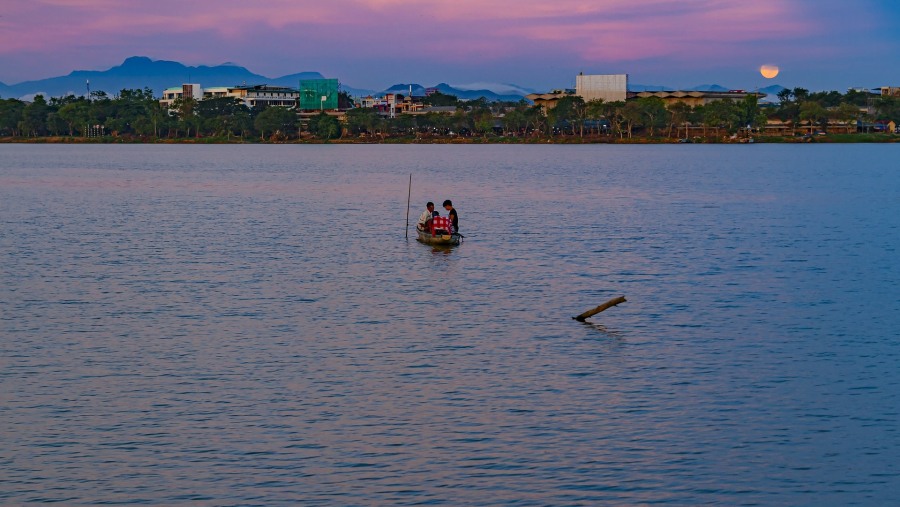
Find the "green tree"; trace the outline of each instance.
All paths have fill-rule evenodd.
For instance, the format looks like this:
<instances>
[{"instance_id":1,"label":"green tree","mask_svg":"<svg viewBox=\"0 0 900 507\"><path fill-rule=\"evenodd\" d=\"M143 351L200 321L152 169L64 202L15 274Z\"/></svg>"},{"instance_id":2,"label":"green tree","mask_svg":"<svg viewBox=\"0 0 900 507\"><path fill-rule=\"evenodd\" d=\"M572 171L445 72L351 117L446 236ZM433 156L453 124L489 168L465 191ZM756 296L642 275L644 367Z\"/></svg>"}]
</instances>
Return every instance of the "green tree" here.
<instances>
[{"instance_id":1,"label":"green tree","mask_svg":"<svg viewBox=\"0 0 900 507\"><path fill-rule=\"evenodd\" d=\"M582 97L575 95L568 95L559 99L554 107L548 111L548 117L552 126L563 131L569 131L573 134L577 133L578 125L580 122L583 130L583 120L585 116L586 103Z\"/></svg>"},{"instance_id":2,"label":"green tree","mask_svg":"<svg viewBox=\"0 0 900 507\"><path fill-rule=\"evenodd\" d=\"M717 133L719 128L725 128L728 133L735 133L738 120L738 116L735 110L732 100L717 100L703 106L703 122L706 127L715 128Z\"/></svg>"},{"instance_id":3,"label":"green tree","mask_svg":"<svg viewBox=\"0 0 900 507\"><path fill-rule=\"evenodd\" d=\"M810 94L809 90L802 88L797 87L792 90L792 95L795 102L801 103L806 101L810 99Z\"/></svg>"},{"instance_id":4,"label":"green tree","mask_svg":"<svg viewBox=\"0 0 900 507\"><path fill-rule=\"evenodd\" d=\"M46 125L47 119L50 109L43 95L37 95L32 102L23 108L21 120L19 123L19 129L23 135L30 137L35 137L46 134L47 130Z\"/></svg>"},{"instance_id":5,"label":"green tree","mask_svg":"<svg viewBox=\"0 0 900 507\"><path fill-rule=\"evenodd\" d=\"M60 107L58 111L59 116L65 121L68 127L70 136L75 135L75 130L80 130L83 136L87 134L85 130L91 121L90 110L90 103L85 99L69 102Z\"/></svg>"},{"instance_id":6,"label":"green tree","mask_svg":"<svg viewBox=\"0 0 900 507\"><path fill-rule=\"evenodd\" d=\"M502 119L502 124L506 135L517 135L527 127L526 105L514 108L505 112Z\"/></svg>"},{"instance_id":7,"label":"green tree","mask_svg":"<svg viewBox=\"0 0 900 507\"><path fill-rule=\"evenodd\" d=\"M449 124L451 128L461 135L474 131L474 124L473 119L464 109L459 109L451 116Z\"/></svg>"},{"instance_id":8,"label":"green tree","mask_svg":"<svg viewBox=\"0 0 900 507\"><path fill-rule=\"evenodd\" d=\"M875 108L876 112L875 117L879 120L896 121L900 120L900 99L894 97L887 96L879 98L875 103Z\"/></svg>"},{"instance_id":9,"label":"green tree","mask_svg":"<svg viewBox=\"0 0 900 507\"><path fill-rule=\"evenodd\" d=\"M490 109L481 109L472 113L472 121L475 131L485 137L492 133L495 124L495 120L493 114Z\"/></svg>"},{"instance_id":10,"label":"green tree","mask_svg":"<svg viewBox=\"0 0 900 507\"><path fill-rule=\"evenodd\" d=\"M346 112L345 119L348 131L356 135L360 135L364 133L370 134L374 133L379 119L379 114L374 108L355 108Z\"/></svg>"},{"instance_id":11,"label":"green tree","mask_svg":"<svg viewBox=\"0 0 900 507\"><path fill-rule=\"evenodd\" d=\"M626 101L624 106L617 112L620 116L625 127L628 137L632 139L634 128L635 126L640 124L643 115L643 111L640 103L633 101Z\"/></svg>"},{"instance_id":12,"label":"green tree","mask_svg":"<svg viewBox=\"0 0 900 507\"><path fill-rule=\"evenodd\" d=\"M469 101L464 104L466 109L474 113L483 111L484 110L489 110L492 108L484 96Z\"/></svg>"},{"instance_id":13,"label":"green tree","mask_svg":"<svg viewBox=\"0 0 900 507\"><path fill-rule=\"evenodd\" d=\"M135 123L148 117L148 112L151 107L155 107L158 103L149 88L142 89L123 89L107 104L106 126L112 131L122 134L135 133Z\"/></svg>"},{"instance_id":14,"label":"green tree","mask_svg":"<svg viewBox=\"0 0 900 507\"><path fill-rule=\"evenodd\" d=\"M161 130L167 126L171 121L171 117L167 108L155 100L153 105L148 105L148 121L151 126L154 137L159 138Z\"/></svg>"},{"instance_id":15,"label":"green tree","mask_svg":"<svg viewBox=\"0 0 900 507\"><path fill-rule=\"evenodd\" d=\"M779 91L776 95L778 98L781 105L787 104L793 101L793 93L791 89L786 88Z\"/></svg>"},{"instance_id":16,"label":"green tree","mask_svg":"<svg viewBox=\"0 0 900 507\"><path fill-rule=\"evenodd\" d=\"M345 91L338 91L338 109L343 110L348 110L353 108L353 101L350 95Z\"/></svg>"},{"instance_id":17,"label":"green tree","mask_svg":"<svg viewBox=\"0 0 900 507\"><path fill-rule=\"evenodd\" d=\"M244 104L242 100L236 97L216 97L202 100L196 105L196 113L198 117L202 119L205 130L210 133L228 138L240 132L238 125L238 116L244 114L249 114L249 108Z\"/></svg>"},{"instance_id":18,"label":"green tree","mask_svg":"<svg viewBox=\"0 0 900 507\"><path fill-rule=\"evenodd\" d=\"M755 94L748 94L741 100L734 104L734 112L736 124L742 127L751 128L758 125L759 119L759 113L758 96Z\"/></svg>"},{"instance_id":19,"label":"green tree","mask_svg":"<svg viewBox=\"0 0 900 507\"><path fill-rule=\"evenodd\" d=\"M251 136L254 125L254 118L251 111L246 107L236 110L232 118L234 131L242 138Z\"/></svg>"},{"instance_id":20,"label":"green tree","mask_svg":"<svg viewBox=\"0 0 900 507\"><path fill-rule=\"evenodd\" d=\"M669 123L669 136L671 137L673 126L675 129L675 137L681 138L680 131L682 127L685 129L685 138L689 137L688 126L692 109L688 104L682 101L678 101L667 108L670 114Z\"/></svg>"},{"instance_id":21,"label":"green tree","mask_svg":"<svg viewBox=\"0 0 900 507\"><path fill-rule=\"evenodd\" d=\"M833 108L838 107L843 100L843 96L837 91L830 91L824 92L818 92L810 93L808 100L812 100L819 103L821 105L826 108Z\"/></svg>"},{"instance_id":22,"label":"green tree","mask_svg":"<svg viewBox=\"0 0 900 507\"><path fill-rule=\"evenodd\" d=\"M840 104L837 108L830 112L830 116L836 120L845 124L847 133L851 133L851 128L855 130L856 126L856 121L860 115L860 109L858 106L845 102Z\"/></svg>"},{"instance_id":23,"label":"green tree","mask_svg":"<svg viewBox=\"0 0 900 507\"><path fill-rule=\"evenodd\" d=\"M400 114L388 120L388 127L391 132L404 137L408 136L416 130L417 126L415 120L412 116L404 114Z\"/></svg>"},{"instance_id":24,"label":"green tree","mask_svg":"<svg viewBox=\"0 0 900 507\"><path fill-rule=\"evenodd\" d=\"M47 130L51 136L59 136L65 134L68 130L68 125L60 116L57 111L52 110L47 114Z\"/></svg>"},{"instance_id":25,"label":"green tree","mask_svg":"<svg viewBox=\"0 0 900 507\"><path fill-rule=\"evenodd\" d=\"M309 128L311 133L317 137L326 141L340 137L341 128L338 119L329 115L323 111L316 116L310 119Z\"/></svg>"},{"instance_id":26,"label":"green tree","mask_svg":"<svg viewBox=\"0 0 900 507\"><path fill-rule=\"evenodd\" d=\"M809 132L813 133L816 125L827 120L827 111L819 103L812 101L806 101L800 105L799 117L803 121L809 121Z\"/></svg>"},{"instance_id":27,"label":"green tree","mask_svg":"<svg viewBox=\"0 0 900 507\"><path fill-rule=\"evenodd\" d=\"M288 135L296 130L296 115L293 110L281 107L268 107L260 112L256 117L254 121L254 126L260 133L262 140L265 140L267 133L272 135L279 134Z\"/></svg>"},{"instance_id":28,"label":"green tree","mask_svg":"<svg viewBox=\"0 0 900 507\"><path fill-rule=\"evenodd\" d=\"M544 113L542 106L534 105L525 110L524 113L526 124L526 132L530 129L532 134L539 137L542 134L547 130L549 123L547 118Z\"/></svg>"},{"instance_id":29,"label":"green tree","mask_svg":"<svg viewBox=\"0 0 900 507\"><path fill-rule=\"evenodd\" d=\"M457 96L443 93L437 90L436 92L425 97L422 102L428 106L443 107L457 107L460 103Z\"/></svg>"},{"instance_id":30,"label":"green tree","mask_svg":"<svg viewBox=\"0 0 900 507\"><path fill-rule=\"evenodd\" d=\"M868 106L868 101L876 95L866 91L856 90L850 90L842 97L842 102L848 103L860 107L864 107Z\"/></svg>"},{"instance_id":31,"label":"green tree","mask_svg":"<svg viewBox=\"0 0 900 507\"><path fill-rule=\"evenodd\" d=\"M599 126L601 121L604 117L605 108L603 99L593 99L585 102L585 111L584 115L586 120L590 120L593 126ZM600 133L598 128L598 134Z\"/></svg>"},{"instance_id":32,"label":"green tree","mask_svg":"<svg viewBox=\"0 0 900 507\"><path fill-rule=\"evenodd\" d=\"M19 132L18 128L19 124L22 119L22 114L25 108L25 102L15 99L0 100L0 135L17 136Z\"/></svg>"},{"instance_id":33,"label":"green tree","mask_svg":"<svg viewBox=\"0 0 900 507\"><path fill-rule=\"evenodd\" d=\"M625 123L625 111L626 101L611 101L609 102L604 102L602 106L603 111L603 116L610 122L611 132L612 135L618 134L621 139L624 135L624 131L623 127Z\"/></svg>"},{"instance_id":34,"label":"green tree","mask_svg":"<svg viewBox=\"0 0 900 507\"><path fill-rule=\"evenodd\" d=\"M653 137L656 128L663 128L666 124L666 120L669 115L664 103L662 99L658 97L643 97L636 100L640 110L641 121L648 131L648 136Z\"/></svg>"},{"instance_id":35,"label":"green tree","mask_svg":"<svg viewBox=\"0 0 900 507\"><path fill-rule=\"evenodd\" d=\"M449 130L449 115L443 113L433 112L429 112L417 117L417 124L420 132L432 134L446 135Z\"/></svg>"}]
</instances>

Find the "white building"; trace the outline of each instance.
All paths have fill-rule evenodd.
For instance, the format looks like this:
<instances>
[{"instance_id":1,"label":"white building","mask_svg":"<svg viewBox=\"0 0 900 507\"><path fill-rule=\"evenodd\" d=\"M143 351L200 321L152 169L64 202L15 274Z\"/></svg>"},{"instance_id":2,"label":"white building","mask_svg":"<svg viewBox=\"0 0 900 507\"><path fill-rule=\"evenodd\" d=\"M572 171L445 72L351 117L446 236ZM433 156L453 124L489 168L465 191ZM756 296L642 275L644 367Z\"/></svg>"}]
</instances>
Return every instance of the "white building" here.
<instances>
[{"instance_id":1,"label":"white building","mask_svg":"<svg viewBox=\"0 0 900 507\"><path fill-rule=\"evenodd\" d=\"M160 101L160 104L166 107L171 108L173 102L178 98L189 97L195 100L202 100L204 97L203 90L199 84L183 84L178 87L167 88L163 93L163 97Z\"/></svg>"},{"instance_id":2,"label":"white building","mask_svg":"<svg viewBox=\"0 0 900 507\"><path fill-rule=\"evenodd\" d=\"M581 97L585 102L601 98L604 102L625 101L627 97L627 88L628 74L598 75L586 75L579 73L576 77L576 85L575 94Z\"/></svg>"},{"instance_id":3,"label":"white building","mask_svg":"<svg viewBox=\"0 0 900 507\"><path fill-rule=\"evenodd\" d=\"M299 90L290 88L264 85L202 88L199 84L184 84L179 87L166 88L160 101L161 106L171 109L175 100L185 97L189 97L195 100L200 100L212 98L233 97L240 99L246 107L253 108L259 106L272 106L291 107L296 106L299 95Z\"/></svg>"}]
</instances>

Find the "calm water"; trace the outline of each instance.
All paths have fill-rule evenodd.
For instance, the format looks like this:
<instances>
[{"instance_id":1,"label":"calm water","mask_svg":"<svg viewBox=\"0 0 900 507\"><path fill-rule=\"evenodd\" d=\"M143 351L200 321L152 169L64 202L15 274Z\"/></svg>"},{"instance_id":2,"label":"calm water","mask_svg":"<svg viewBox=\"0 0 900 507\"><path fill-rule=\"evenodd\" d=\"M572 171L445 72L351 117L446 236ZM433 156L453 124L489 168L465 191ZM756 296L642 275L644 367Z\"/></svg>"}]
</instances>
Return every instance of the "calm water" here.
<instances>
[{"instance_id":1,"label":"calm water","mask_svg":"<svg viewBox=\"0 0 900 507\"><path fill-rule=\"evenodd\" d=\"M898 505L900 477L900 146L122 146L0 145L0 503L256 505ZM411 222L429 201L455 200L466 241L453 250L437 250L404 238L408 177L413 173ZM629 301L581 324L569 318L621 294Z\"/></svg>"}]
</instances>

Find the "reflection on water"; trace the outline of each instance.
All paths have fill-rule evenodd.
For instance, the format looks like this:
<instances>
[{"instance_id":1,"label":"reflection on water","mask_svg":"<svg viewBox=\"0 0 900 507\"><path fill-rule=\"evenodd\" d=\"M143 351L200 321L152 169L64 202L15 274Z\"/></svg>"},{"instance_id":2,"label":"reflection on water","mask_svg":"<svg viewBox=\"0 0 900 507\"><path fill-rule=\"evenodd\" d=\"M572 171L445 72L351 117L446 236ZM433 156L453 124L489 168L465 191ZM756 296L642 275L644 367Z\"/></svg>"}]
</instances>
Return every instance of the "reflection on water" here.
<instances>
[{"instance_id":1,"label":"reflection on water","mask_svg":"<svg viewBox=\"0 0 900 507\"><path fill-rule=\"evenodd\" d=\"M890 504L899 489L896 387L898 380L900 193L896 173L880 161L896 159L895 146L678 146L0 146L0 423L0 499L3 503L267 505L583 505L610 504ZM449 198L458 206L467 238L458 248L432 247L404 237L408 178L413 172L412 207ZM619 294L629 300L580 324L570 317Z\"/></svg>"},{"instance_id":2,"label":"reflection on water","mask_svg":"<svg viewBox=\"0 0 900 507\"><path fill-rule=\"evenodd\" d=\"M620 330L611 329L604 325L587 321L579 322L580 325L592 328L594 329L604 337L612 338L617 340L624 339L626 336L624 332Z\"/></svg>"}]
</instances>

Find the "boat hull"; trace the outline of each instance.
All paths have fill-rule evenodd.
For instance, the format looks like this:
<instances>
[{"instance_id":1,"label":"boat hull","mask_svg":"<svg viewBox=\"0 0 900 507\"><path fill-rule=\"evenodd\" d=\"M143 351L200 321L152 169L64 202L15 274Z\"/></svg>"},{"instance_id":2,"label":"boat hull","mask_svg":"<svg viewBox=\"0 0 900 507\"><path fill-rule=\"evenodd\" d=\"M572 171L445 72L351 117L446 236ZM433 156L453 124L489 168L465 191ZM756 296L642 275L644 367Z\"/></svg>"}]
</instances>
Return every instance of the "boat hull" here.
<instances>
[{"instance_id":1,"label":"boat hull","mask_svg":"<svg viewBox=\"0 0 900 507\"><path fill-rule=\"evenodd\" d=\"M455 246L460 244L462 240L462 236L456 233L450 234L435 234L434 236L429 232L417 229L417 240L420 242L431 245Z\"/></svg>"}]
</instances>

